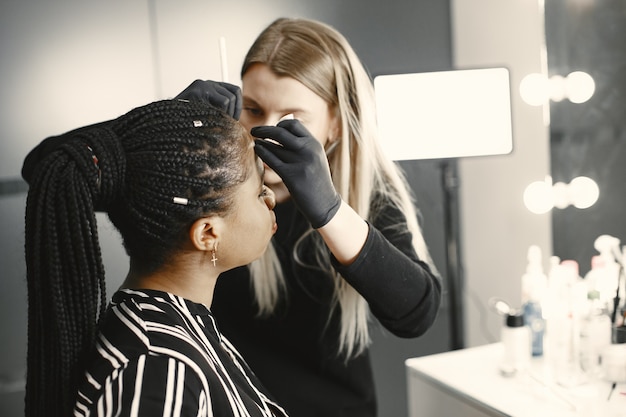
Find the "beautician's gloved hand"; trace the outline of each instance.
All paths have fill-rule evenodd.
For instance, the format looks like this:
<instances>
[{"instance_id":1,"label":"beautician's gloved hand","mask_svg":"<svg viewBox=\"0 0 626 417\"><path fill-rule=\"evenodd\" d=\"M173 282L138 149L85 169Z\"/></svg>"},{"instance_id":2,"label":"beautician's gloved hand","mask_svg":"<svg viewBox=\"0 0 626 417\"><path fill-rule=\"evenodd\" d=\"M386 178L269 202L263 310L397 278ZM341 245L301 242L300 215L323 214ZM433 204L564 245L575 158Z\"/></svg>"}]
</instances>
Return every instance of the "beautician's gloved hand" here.
<instances>
[{"instance_id":1,"label":"beautician's gloved hand","mask_svg":"<svg viewBox=\"0 0 626 417\"><path fill-rule=\"evenodd\" d=\"M251 134L256 138L264 138L255 140L255 151L260 158L281 177L289 191L296 205L315 229L319 228L327 224L337 212L341 204L341 199L332 182L327 157L322 146L298 120L286 120L281 122L276 126L262 126L251 128ZM263 139L268 138L279 143L279 145Z\"/></svg>"},{"instance_id":2,"label":"beautician's gloved hand","mask_svg":"<svg viewBox=\"0 0 626 417\"><path fill-rule=\"evenodd\" d=\"M234 118L238 120L242 110L242 97L240 88L238 86L224 82L211 81L211 80L204 81L197 79L184 90L175 97L175 99L182 99L192 101L199 101L206 102L226 112Z\"/></svg>"}]
</instances>

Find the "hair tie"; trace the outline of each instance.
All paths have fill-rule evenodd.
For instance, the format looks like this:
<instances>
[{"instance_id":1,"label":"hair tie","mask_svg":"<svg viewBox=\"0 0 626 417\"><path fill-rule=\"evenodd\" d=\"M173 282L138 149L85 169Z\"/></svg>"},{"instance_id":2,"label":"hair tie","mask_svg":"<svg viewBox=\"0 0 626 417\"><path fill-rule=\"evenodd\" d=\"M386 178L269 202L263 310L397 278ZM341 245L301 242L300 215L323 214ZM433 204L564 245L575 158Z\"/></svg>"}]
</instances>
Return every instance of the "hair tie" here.
<instances>
[{"instance_id":1,"label":"hair tie","mask_svg":"<svg viewBox=\"0 0 626 417\"><path fill-rule=\"evenodd\" d=\"M94 203L95 209L99 211L106 210L123 192L125 182L126 162L126 156L120 139L116 133L107 125L101 125L89 131L87 150L90 154L91 161L97 174L96 181L96 187L94 197Z\"/></svg>"}]
</instances>

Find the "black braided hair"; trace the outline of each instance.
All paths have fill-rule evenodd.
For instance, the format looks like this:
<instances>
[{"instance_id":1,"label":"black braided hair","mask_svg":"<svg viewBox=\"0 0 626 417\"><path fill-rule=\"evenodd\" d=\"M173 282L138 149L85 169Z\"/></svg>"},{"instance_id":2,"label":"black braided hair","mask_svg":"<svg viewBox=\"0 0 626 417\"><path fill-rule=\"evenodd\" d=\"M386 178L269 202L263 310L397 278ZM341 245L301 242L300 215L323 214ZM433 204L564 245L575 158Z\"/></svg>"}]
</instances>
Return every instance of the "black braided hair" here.
<instances>
[{"instance_id":1,"label":"black braided hair","mask_svg":"<svg viewBox=\"0 0 626 417\"><path fill-rule=\"evenodd\" d=\"M26 209L26 256L28 295L28 352L27 357L26 416L69 416L72 412L78 387L84 371L84 357L93 347L98 321L106 307L104 268L99 244L95 210L105 210L120 233L133 266L144 272L156 270L176 251L192 223L204 214L224 214L232 205L232 188L246 180L252 171L248 158L252 152L251 139L243 127L228 115L208 105L177 100L163 100L135 109L115 120L71 131L55 141L60 144L38 163L30 177Z\"/></svg>"}]
</instances>

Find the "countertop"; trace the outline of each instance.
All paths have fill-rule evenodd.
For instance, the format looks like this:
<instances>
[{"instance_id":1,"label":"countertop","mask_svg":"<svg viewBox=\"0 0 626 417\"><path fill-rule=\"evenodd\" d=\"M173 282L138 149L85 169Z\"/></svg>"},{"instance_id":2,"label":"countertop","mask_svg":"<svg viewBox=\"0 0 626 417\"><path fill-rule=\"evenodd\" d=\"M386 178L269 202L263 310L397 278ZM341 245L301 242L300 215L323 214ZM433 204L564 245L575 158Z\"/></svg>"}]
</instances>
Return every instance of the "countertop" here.
<instances>
[{"instance_id":1,"label":"countertop","mask_svg":"<svg viewBox=\"0 0 626 417\"><path fill-rule=\"evenodd\" d=\"M503 344L496 343L478 347L458 350L406 360L409 394L409 417L448 416L453 412L457 415L533 417L547 416L554 417L618 417L626 416L626 383L619 383L612 392L611 382L596 379L567 389L553 382L543 357L533 358L529 370L508 378L499 373L498 363L503 353Z\"/></svg>"}]
</instances>

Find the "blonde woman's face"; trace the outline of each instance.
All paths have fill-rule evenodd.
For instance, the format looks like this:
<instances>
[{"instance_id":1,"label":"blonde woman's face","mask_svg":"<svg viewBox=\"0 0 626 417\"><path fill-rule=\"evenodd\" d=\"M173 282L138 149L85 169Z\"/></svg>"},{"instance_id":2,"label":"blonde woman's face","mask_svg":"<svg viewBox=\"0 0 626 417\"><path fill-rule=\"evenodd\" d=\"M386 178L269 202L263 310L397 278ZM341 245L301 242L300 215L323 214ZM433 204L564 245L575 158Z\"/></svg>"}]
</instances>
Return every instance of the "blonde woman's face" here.
<instances>
[{"instance_id":1,"label":"blonde woman's face","mask_svg":"<svg viewBox=\"0 0 626 417\"><path fill-rule=\"evenodd\" d=\"M241 123L249 130L253 127L263 125L276 125L283 116L291 114L302 123L317 140L324 146L337 139L339 132L339 124L331 106L319 96L303 84L291 77L279 77L271 71L269 67L263 64L255 64L248 69L242 79L243 109L240 119ZM265 183L275 190L283 186L280 177L266 166Z\"/></svg>"}]
</instances>

